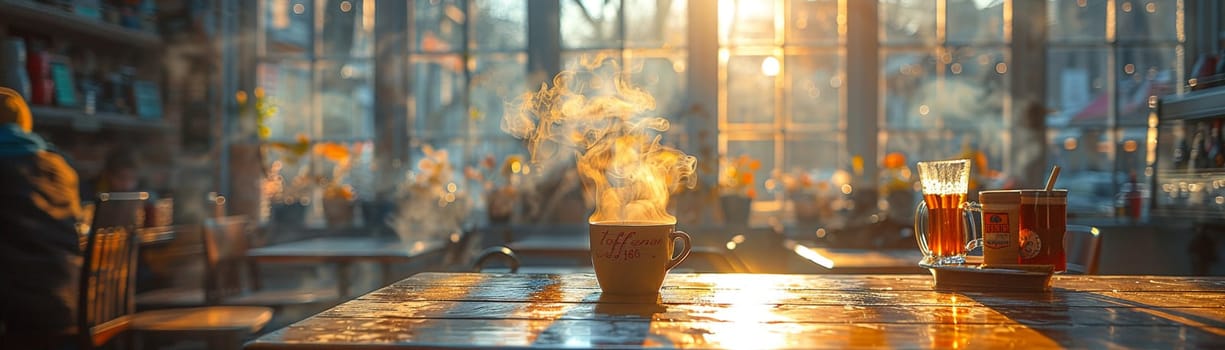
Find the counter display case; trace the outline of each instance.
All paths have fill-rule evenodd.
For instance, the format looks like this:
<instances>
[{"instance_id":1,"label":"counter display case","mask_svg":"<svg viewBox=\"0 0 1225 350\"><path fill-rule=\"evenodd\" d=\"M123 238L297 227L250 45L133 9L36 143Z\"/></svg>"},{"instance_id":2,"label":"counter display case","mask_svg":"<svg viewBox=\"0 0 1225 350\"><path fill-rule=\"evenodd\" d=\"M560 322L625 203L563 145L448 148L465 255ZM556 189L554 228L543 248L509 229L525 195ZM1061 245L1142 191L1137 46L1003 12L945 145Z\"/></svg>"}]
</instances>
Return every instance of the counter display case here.
<instances>
[{"instance_id":1,"label":"counter display case","mask_svg":"<svg viewBox=\"0 0 1225 350\"><path fill-rule=\"evenodd\" d=\"M1162 219L1185 219L1197 222L1225 222L1225 136L1222 131L1225 127L1225 87L1162 97L1157 104L1158 121L1156 126L1157 148L1152 162L1153 176L1152 216Z\"/></svg>"}]
</instances>

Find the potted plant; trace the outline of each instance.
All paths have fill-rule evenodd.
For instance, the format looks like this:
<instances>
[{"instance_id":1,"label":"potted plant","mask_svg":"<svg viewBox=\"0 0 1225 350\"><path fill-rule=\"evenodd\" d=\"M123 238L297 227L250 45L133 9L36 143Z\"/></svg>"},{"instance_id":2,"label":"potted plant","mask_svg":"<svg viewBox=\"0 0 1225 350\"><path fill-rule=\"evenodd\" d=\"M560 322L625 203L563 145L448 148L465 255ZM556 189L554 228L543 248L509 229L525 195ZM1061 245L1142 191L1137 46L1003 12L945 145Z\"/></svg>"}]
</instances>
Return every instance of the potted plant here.
<instances>
[{"instance_id":1,"label":"potted plant","mask_svg":"<svg viewBox=\"0 0 1225 350\"><path fill-rule=\"evenodd\" d=\"M761 168L761 162L746 155L741 155L733 159L721 158L722 170L720 178L720 206L723 212L725 223L733 225L747 225L752 201L756 196L755 172Z\"/></svg>"},{"instance_id":2,"label":"potted plant","mask_svg":"<svg viewBox=\"0 0 1225 350\"><path fill-rule=\"evenodd\" d=\"M820 179L812 172L800 169L796 169L788 173L784 173L779 176L785 196L790 202L797 226L808 228L819 225L822 220L828 220L833 214L832 202L829 193L831 186L825 179Z\"/></svg>"},{"instance_id":3,"label":"potted plant","mask_svg":"<svg viewBox=\"0 0 1225 350\"><path fill-rule=\"evenodd\" d=\"M522 176L528 172L521 156L517 155L512 155L503 160L499 166L497 159L492 155L486 155L476 167L470 166L465 169L465 177L479 184L484 195L485 206L490 223L503 224L510 222L519 200L519 188L522 184Z\"/></svg>"},{"instance_id":4,"label":"potted plant","mask_svg":"<svg viewBox=\"0 0 1225 350\"><path fill-rule=\"evenodd\" d=\"M354 145L354 151L345 145L331 142L325 142L314 145L314 152L329 163L332 167L330 176L319 176L319 182L323 190L323 211L328 227L348 227L353 223L356 194L352 186L346 183L346 178L352 168L353 154L361 152L362 144L358 143Z\"/></svg>"},{"instance_id":5,"label":"potted plant","mask_svg":"<svg viewBox=\"0 0 1225 350\"><path fill-rule=\"evenodd\" d=\"M240 143L235 145L235 152L241 149L251 149L258 160L259 171L262 176L260 187L262 196L260 200L266 202L270 221L275 224L298 227L304 225L307 212L315 186L314 181L309 175L309 167L303 165L302 159L311 151L312 143L306 135L298 135L293 142L270 141L271 130L267 124L268 120L279 112L277 105L266 93L264 89L256 87L250 95L245 91L238 91L235 96L237 112L240 117L240 134L254 135L255 143L249 147Z\"/></svg>"},{"instance_id":6,"label":"potted plant","mask_svg":"<svg viewBox=\"0 0 1225 350\"><path fill-rule=\"evenodd\" d=\"M454 180L454 168L451 164L447 151L426 145L423 149L424 157L417 162L415 171L408 174L408 179L401 186L397 194L398 207L390 221L391 226L404 242L453 237L457 239L467 215L468 205L466 194Z\"/></svg>"}]
</instances>

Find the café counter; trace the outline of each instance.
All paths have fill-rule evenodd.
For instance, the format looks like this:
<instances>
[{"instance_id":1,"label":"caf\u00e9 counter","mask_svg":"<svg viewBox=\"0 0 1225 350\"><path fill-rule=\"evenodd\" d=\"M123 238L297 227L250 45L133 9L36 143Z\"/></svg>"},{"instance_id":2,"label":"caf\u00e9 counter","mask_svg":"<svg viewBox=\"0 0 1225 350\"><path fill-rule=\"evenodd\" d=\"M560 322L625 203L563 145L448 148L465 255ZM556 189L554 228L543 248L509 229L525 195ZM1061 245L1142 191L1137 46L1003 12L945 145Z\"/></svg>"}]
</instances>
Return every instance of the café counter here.
<instances>
[{"instance_id":1,"label":"caf\u00e9 counter","mask_svg":"<svg viewBox=\"0 0 1225 350\"><path fill-rule=\"evenodd\" d=\"M593 274L535 274L423 273L398 282L261 337L247 344L247 349L536 348L629 348L652 347L705 348L852 348L875 347L935 348L1116 348L1225 348L1225 277L1055 276L1050 291L1021 292L933 290L931 275L774 275L752 274L669 274L659 295L647 297L621 297L602 294Z\"/></svg>"}]
</instances>

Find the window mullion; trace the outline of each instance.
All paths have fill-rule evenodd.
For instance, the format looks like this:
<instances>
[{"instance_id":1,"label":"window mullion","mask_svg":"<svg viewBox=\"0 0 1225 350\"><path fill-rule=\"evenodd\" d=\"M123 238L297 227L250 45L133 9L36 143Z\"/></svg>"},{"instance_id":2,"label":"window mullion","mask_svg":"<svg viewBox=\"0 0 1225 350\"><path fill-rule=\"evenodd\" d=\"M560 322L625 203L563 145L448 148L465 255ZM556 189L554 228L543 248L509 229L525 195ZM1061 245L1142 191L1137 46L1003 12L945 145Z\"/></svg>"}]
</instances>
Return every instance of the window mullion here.
<instances>
[{"instance_id":1,"label":"window mullion","mask_svg":"<svg viewBox=\"0 0 1225 350\"><path fill-rule=\"evenodd\" d=\"M857 140L846 145L849 157L859 157L864 160L862 173L856 175L854 182L857 188L875 188L879 150L883 148L886 137L881 137L880 126L884 117L880 109L882 91L885 86L880 74L880 41L878 37L878 1L864 1L846 0L847 18L845 71L847 76L856 78L845 80L846 102L846 127L845 132L848 140Z\"/></svg>"}]
</instances>

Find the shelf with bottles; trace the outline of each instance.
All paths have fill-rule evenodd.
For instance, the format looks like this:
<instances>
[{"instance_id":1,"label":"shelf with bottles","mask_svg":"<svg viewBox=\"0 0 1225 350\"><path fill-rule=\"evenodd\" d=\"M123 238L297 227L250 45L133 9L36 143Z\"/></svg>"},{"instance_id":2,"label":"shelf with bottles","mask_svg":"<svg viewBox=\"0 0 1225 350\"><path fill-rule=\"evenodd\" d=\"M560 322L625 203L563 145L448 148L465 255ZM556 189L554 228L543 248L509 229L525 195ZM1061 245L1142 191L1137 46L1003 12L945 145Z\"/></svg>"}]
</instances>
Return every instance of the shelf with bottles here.
<instances>
[{"instance_id":1,"label":"shelf with bottles","mask_svg":"<svg viewBox=\"0 0 1225 350\"><path fill-rule=\"evenodd\" d=\"M162 40L156 32L156 9L153 1L43 1L21 0L0 0L0 18L4 18L4 25L11 27L10 32L14 29L45 33L68 34L74 36L102 40L110 43L151 50L161 48ZM54 5L50 3L64 3L59 5Z\"/></svg>"},{"instance_id":2,"label":"shelf with bottles","mask_svg":"<svg viewBox=\"0 0 1225 350\"><path fill-rule=\"evenodd\" d=\"M31 111L36 127L70 127L78 131L96 131L102 129L140 130L155 131L165 131L171 127L161 119L147 119L133 115L114 113L104 113L87 114L84 110L65 108L41 106L31 106Z\"/></svg>"},{"instance_id":3,"label":"shelf with bottles","mask_svg":"<svg viewBox=\"0 0 1225 350\"><path fill-rule=\"evenodd\" d=\"M1162 97L1158 104L1158 122L1155 126L1157 141L1155 156L1152 164L1153 212L1154 216L1184 219L1205 220L1225 218L1225 88L1212 88L1183 94Z\"/></svg>"}]
</instances>

